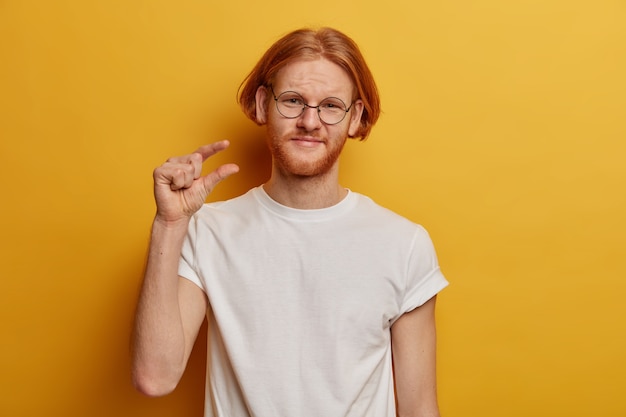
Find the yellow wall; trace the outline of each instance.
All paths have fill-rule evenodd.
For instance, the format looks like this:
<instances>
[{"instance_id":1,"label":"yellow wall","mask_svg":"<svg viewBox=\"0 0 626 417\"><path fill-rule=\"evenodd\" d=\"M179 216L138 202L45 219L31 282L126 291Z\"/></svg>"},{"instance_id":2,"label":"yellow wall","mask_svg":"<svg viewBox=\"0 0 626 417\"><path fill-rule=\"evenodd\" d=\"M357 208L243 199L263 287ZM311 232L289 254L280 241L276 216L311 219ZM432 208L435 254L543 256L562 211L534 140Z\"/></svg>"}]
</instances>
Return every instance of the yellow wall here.
<instances>
[{"instance_id":1,"label":"yellow wall","mask_svg":"<svg viewBox=\"0 0 626 417\"><path fill-rule=\"evenodd\" d=\"M206 142L229 137L234 145L220 160L240 163L243 171L220 186L212 199L231 197L266 179L268 164L261 131L241 115L234 100L237 86L263 50L283 32L305 25L332 25L352 35L361 45L379 83L385 112L367 143L349 143L343 162L343 183L429 228L451 285L439 299L440 402L444 417L587 416L626 416L626 236L626 6L622 0L573 1L569 0L320 1L316 2L248 1L4 1L0 2L0 249L2 342L0 346L0 416L200 416L203 356L197 351L179 390L169 398L147 399L134 392L129 382L128 336L154 208L151 195L151 170L169 155L185 153Z\"/></svg>"}]
</instances>

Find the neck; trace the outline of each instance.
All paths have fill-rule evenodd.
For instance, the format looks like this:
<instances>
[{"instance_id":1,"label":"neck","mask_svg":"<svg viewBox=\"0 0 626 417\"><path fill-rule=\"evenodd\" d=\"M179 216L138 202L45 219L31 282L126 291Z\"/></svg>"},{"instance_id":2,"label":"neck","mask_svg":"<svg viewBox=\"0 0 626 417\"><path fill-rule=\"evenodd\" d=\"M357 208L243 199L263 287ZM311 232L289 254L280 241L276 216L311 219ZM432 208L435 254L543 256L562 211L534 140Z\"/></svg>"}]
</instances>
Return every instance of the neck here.
<instances>
[{"instance_id":1,"label":"neck","mask_svg":"<svg viewBox=\"0 0 626 417\"><path fill-rule=\"evenodd\" d=\"M332 206L340 202L346 196L348 191L338 183L338 170L336 165L334 169L322 175L316 176L299 176L282 173L274 167L270 179L263 187L267 194L274 200L283 205L298 209L318 209Z\"/></svg>"}]
</instances>

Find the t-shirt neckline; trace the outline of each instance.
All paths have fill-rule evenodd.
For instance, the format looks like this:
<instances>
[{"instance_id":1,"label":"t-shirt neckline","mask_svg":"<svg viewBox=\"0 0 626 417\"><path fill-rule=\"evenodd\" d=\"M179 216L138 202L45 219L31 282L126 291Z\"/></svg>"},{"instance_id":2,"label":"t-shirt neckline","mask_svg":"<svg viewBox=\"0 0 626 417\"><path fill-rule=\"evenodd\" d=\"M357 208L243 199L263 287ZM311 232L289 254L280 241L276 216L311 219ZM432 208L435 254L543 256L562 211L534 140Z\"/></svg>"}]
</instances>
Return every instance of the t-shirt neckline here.
<instances>
[{"instance_id":1,"label":"t-shirt neckline","mask_svg":"<svg viewBox=\"0 0 626 417\"><path fill-rule=\"evenodd\" d=\"M316 221L332 219L343 214L351 209L357 203L357 195L349 189L347 189L347 195L341 201L334 205L329 207L318 209L299 209L286 206L277 202L269 196L261 185L252 189L253 195L262 206L268 210L279 216L295 220L304 221Z\"/></svg>"}]
</instances>

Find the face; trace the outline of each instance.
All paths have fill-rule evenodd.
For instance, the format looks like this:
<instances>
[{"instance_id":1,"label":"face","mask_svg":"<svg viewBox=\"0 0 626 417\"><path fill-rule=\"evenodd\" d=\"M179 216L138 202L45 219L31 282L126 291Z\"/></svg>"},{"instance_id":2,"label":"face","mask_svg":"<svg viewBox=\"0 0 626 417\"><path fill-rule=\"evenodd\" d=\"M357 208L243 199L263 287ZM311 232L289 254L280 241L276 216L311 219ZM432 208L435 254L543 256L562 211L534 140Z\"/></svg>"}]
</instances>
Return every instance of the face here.
<instances>
[{"instance_id":1,"label":"face","mask_svg":"<svg viewBox=\"0 0 626 417\"><path fill-rule=\"evenodd\" d=\"M317 176L325 174L338 167L337 161L348 136L357 134L363 107L361 100L355 101L351 109L340 123L333 125L326 124L319 119L317 109L307 107L302 115L293 119L284 118L277 110L271 90L261 86L256 93L257 122L267 125L267 139L273 158L274 168L286 175L307 176ZM340 98L348 107L352 101L354 85L347 73L339 66L323 58L316 60L307 60L297 61L287 65L278 72L273 83L273 89L276 97L285 91L294 91L300 94L309 105L316 106L324 99L330 97Z\"/></svg>"}]
</instances>

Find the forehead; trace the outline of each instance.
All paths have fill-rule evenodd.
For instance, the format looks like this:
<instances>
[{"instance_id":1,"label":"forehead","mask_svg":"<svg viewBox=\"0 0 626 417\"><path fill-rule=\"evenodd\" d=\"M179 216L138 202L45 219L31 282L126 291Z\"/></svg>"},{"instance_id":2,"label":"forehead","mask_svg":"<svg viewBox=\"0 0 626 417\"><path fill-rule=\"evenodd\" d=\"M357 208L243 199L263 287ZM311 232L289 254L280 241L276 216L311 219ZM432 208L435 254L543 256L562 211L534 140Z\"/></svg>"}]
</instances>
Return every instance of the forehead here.
<instances>
[{"instance_id":1,"label":"forehead","mask_svg":"<svg viewBox=\"0 0 626 417\"><path fill-rule=\"evenodd\" d=\"M298 60L285 65L276 75L274 82L274 86L278 92L289 90L295 91L307 97L307 95L321 97L336 96L341 98L351 96L354 88L353 83L348 73L338 65L324 58L312 60Z\"/></svg>"}]
</instances>

